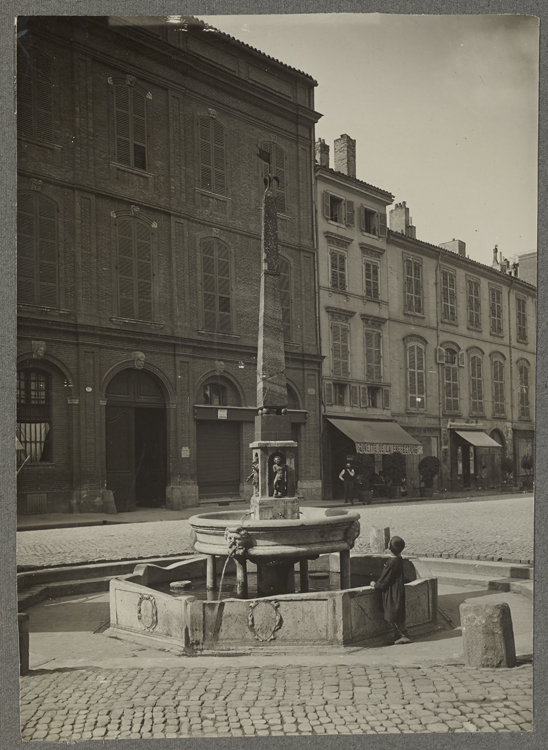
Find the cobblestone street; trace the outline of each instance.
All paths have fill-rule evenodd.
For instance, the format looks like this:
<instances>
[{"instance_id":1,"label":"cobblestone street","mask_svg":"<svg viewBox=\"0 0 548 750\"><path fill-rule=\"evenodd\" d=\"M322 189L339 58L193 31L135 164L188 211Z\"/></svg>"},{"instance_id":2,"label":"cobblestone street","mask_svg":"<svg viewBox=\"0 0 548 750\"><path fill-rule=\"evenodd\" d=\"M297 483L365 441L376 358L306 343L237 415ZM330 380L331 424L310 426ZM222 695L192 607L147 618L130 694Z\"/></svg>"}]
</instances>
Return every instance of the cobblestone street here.
<instances>
[{"instance_id":1,"label":"cobblestone street","mask_svg":"<svg viewBox=\"0 0 548 750\"><path fill-rule=\"evenodd\" d=\"M356 507L361 516L361 534L356 543L355 552L367 552L371 526L390 527L392 533L402 536L406 541L406 554L433 555L471 559L498 559L527 562L533 560L533 496L527 495L506 498L499 495L495 498L453 503L449 502L405 503ZM17 532L17 561L19 567L46 567L87 562L175 555L192 551L191 528L186 520L145 523L116 524L103 526L64 528Z\"/></svg>"},{"instance_id":2,"label":"cobblestone street","mask_svg":"<svg viewBox=\"0 0 548 750\"><path fill-rule=\"evenodd\" d=\"M21 699L22 736L24 740L60 740L203 736L354 734L391 734L425 732L509 732L532 731L532 667L527 665L510 670L475 670L456 665L432 668L344 666L240 668L186 668L170 669L82 670L58 673L37 673L22 680Z\"/></svg>"}]
</instances>

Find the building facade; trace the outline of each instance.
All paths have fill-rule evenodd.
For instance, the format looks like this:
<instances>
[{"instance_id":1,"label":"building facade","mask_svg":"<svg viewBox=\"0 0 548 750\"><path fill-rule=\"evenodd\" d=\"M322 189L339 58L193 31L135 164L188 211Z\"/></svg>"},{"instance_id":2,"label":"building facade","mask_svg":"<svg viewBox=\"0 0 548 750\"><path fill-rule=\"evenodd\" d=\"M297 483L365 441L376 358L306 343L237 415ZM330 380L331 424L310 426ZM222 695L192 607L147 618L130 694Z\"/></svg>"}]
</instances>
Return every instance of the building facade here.
<instances>
[{"instance_id":1,"label":"building facade","mask_svg":"<svg viewBox=\"0 0 548 750\"><path fill-rule=\"evenodd\" d=\"M165 505L175 509L220 498L247 498L256 405L256 370L261 252L261 210L264 162L257 158L258 147L269 151L278 179L278 217L288 390L294 437L299 442L299 494L312 499L320 494L320 356L316 323L313 165L314 157L314 79L196 21L167 25L159 19L35 18L20 23L18 58L18 464L18 512L116 510Z\"/></svg>"},{"instance_id":2,"label":"building facade","mask_svg":"<svg viewBox=\"0 0 548 750\"><path fill-rule=\"evenodd\" d=\"M346 135L335 141L335 170L329 168L329 148L321 141L316 144L318 207L324 207L318 222L320 329L323 362L323 439L325 492L340 496L339 473L349 455L366 452L374 457L376 472L381 471L388 454L397 451L406 456L406 482L409 492L418 493L420 482L418 464L423 455L435 455L441 460L438 489L486 488L500 486L509 458L513 465L514 478L525 479L522 457L533 455L536 311L536 288L516 277L466 258L465 243L456 239L437 247L418 240L406 203L397 203L385 217L392 195L355 179L355 142Z\"/></svg>"}]
</instances>

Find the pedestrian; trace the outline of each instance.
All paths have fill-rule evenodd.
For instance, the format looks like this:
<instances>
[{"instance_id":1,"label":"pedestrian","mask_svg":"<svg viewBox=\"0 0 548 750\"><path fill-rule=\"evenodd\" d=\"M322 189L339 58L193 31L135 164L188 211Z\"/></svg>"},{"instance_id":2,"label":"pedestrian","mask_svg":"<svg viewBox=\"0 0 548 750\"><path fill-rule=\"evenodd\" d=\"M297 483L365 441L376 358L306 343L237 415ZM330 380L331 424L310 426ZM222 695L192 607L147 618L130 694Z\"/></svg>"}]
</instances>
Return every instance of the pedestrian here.
<instances>
[{"instance_id":1,"label":"pedestrian","mask_svg":"<svg viewBox=\"0 0 548 750\"><path fill-rule=\"evenodd\" d=\"M392 629L395 639L394 644L406 644L412 642L405 626L406 615L405 602L405 592L403 572L403 561L401 553L406 544L401 537L395 536L390 539L389 548L391 555L386 561L381 575L377 582L372 581L370 585L382 592L382 597L384 613L384 618Z\"/></svg>"},{"instance_id":2,"label":"pedestrian","mask_svg":"<svg viewBox=\"0 0 548 750\"><path fill-rule=\"evenodd\" d=\"M348 462L339 475L339 479L343 482L345 504L349 502L354 506L354 493L355 475L355 471L352 467L351 463Z\"/></svg>"}]
</instances>

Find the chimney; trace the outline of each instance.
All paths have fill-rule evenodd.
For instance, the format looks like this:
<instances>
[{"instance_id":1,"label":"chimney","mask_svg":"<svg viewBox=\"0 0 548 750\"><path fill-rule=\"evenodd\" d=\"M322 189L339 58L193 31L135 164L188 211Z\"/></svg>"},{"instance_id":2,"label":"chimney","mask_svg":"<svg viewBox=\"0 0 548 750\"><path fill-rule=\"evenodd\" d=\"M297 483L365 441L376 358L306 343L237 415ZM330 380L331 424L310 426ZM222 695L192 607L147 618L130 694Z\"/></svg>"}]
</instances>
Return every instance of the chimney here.
<instances>
[{"instance_id":1,"label":"chimney","mask_svg":"<svg viewBox=\"0 0 548 750\"><path fill-rule=\"evenodd\" d=\"M329 145L326 144L324 139L317 139L315 146L315 158L317 163L322 167L329 168Z\"/></svg>"},{"instance_id":2,"label":"chimney","mask_svg":"<svg viewBox=\"0 0 548 750\"><path fill-rule=\"evenodd\" d=\"M494 249L493 250L493 254L492 267L499 269L498 254L498 245L495 245Z\"/></svg>"},{"instance_id":3,"label":"chimney","mask_svg":"<svg viewBox=\"0 0 548 750\"><path fill-rule=\"evenodd\" d=\"M463 241L453 238L452 241L444 243L440 243L440 247L455 253L462 257L466 257L466 245Z\"/></svg>"},{"instance_id":4,"label":"chimney","mask_svg":"<svg viewBox=\"0 0 548 750\"><path fill-rule=\"evenodd\" d=\"M394 209L390 210L389 215L389 226L391 231L403 234L411 238L416 238L416 228L413 224L405 201L396 204Z\"/></svg>"},{"instance_id":5,"label":"chimney","mask_svg":"<svg viewBox=\"0 0 548 750\"><path fill-rule=\"evenodd\" d=\"M340 138L335 140L334 145L334 169L352 178L356 178L356 141L344 133Z\"/></svg>"}]
</instances>

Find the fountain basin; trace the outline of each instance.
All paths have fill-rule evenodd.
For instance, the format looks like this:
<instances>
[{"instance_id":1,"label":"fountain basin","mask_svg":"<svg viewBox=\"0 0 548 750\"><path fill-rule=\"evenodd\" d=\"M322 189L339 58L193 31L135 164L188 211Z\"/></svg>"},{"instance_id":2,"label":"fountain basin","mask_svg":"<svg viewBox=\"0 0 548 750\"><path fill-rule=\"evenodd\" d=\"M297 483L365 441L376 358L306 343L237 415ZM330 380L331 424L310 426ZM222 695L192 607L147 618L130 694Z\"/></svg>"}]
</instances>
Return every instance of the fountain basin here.
<instances>
[{"instance_id":1,"label":"fountain basin","mask_svg":"<svg viewBox=\"0 0 548 750\"><path fill-rule=\"evenodd\" d=\"M255 520L242 515L241 511L230 511L199 514L191 517L189 522L196 535L195 550L203 554L221 556L227 554L227 542L224 531L235 532L242 529L249 544L246 553L247 560L260 564L267 561L289 559L312 559L322 554L344 551L352 548L360 530L358 512L344 509L303 508L298 519Z\"/></svg>"},{"instance_id":2,"label":"fountain basin","mask_svg":"<svg viewBox=\"0 0 548 750\"><path fill-rule=\"evenodd\" d=\"M142 580L180 580L206 576L207 558L200 556L162 570L155 566L140 566L140 573L124 578L112 579L110 586L110 624L109 635L147 645L168 648L179 653L189 653L212 650L225 650L312 645L340 646L357 645L371 646L390 641L390 631L384 619L380 592L368 586L363 586L335 591L317 591L306 593L291 593L257 599L198 600L190 593L174 597L142 584ZM422 577L421 562L407 558L404 562L407 620L411 633L415 635L437 630L437 578ZM353 573L374 579L379 578L386 556L354 555L351 560ZM311 569L338 572L340 563L339 554L324 555L312 564Z\"/></svg>"}]
</instances>

